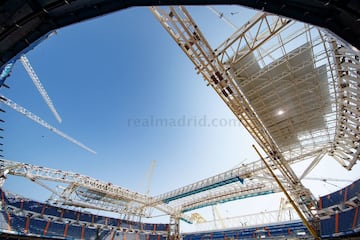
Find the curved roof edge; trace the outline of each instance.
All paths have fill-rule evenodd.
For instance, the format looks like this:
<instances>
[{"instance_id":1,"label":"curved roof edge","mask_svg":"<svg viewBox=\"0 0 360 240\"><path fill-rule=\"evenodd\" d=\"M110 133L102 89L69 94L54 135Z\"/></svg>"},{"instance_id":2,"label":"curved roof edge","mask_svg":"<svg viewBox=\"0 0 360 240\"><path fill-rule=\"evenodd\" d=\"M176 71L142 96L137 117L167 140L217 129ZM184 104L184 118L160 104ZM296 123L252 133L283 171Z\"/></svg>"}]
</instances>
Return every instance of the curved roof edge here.
<instances>
[{"instance_id":1,"label":"curved roof edge","mask_svg":"<svg viewBox=\"0 0 360 240\"><path fill-rule=\"evenodd\" d=\"M261 0L256 1L252 0L144 0L128 1L106 0L80 0L76 1L66 0L7 0L0 3L0 68L9 61L18 57L21 53L25 52L37 44L42 37L51 31L71 24L133 6L170 5L195 5L218 4L236 4L253 8L280 15L322 27L327 29L334 33L350 45L360 49L360 2L357 0L338 1L318 0L285 0L281 1Z\"/></svg>"}]
</instances>

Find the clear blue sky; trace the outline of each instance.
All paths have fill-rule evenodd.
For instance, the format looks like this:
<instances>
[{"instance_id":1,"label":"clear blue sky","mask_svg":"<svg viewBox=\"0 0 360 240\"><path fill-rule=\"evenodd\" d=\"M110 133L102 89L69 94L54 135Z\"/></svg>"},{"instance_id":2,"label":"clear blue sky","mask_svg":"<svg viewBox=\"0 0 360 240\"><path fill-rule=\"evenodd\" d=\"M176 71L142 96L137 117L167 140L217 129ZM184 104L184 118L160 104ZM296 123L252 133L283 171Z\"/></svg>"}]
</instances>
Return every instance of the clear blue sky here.
<instances>
[{"instance_id":1,"label":"clear blue sky","mask_svg":"<svg viewBox=\"0 0 360 240\"><path fill-rule=\"evenodd\" d=\"M1 89L3 94L42 118L57 128L78 140L96 151L94 155L65 140L16 112L4 106L6 114L1 113L5 123L3 154L7 159L76 172L116 184L135 191L144 192L147 182L145 175L149 170L152 160L157 160L150 192L156 195L229 169L245 161L248 162L259 159L251 147L254 142L240 126L233 126L234 116L212 89L206 85L201 76L196 74L193 65L147 8L133 8L74 25L58 30L58 34L43 42L27 55L63 120L61 124L57 123L20 63L16 63L11 76L6 82L12 89ZM190 9L199 25L214 48L233 32L232 28L216 17L209 9L204 7ZM25 196L32 196L39 200L45 200L49 193L17 179L6 183L5 187ZM252 16L253 11L227 8L220 8L228 18L240 25ZM182 119L192 122L188 125L172 127L158 126L137 126L153 118L159 118L171 121ZM355 179L360 175L357 165L350 174L342 170L338 164L331 160L323 165L334 164L334 172L340 172L350 179ZM195 126L194 122L205 118L208 123L216 121L212 126ZM226 125L219 127L220 121Z\"/></svg>"},{"instance_id":2,"label":"clear blue sky","mask_svg":"<svg viewBox=\"0 0 360 240\"><path fill-rule=\"evenodd\" d=\"M234 123L235 118L216 94L195 71L192 64L147 8L132 8L64 28L29 52L27 56L63 120L61 124L57 123L26 73L21 63L17 62L7 83L12 89L2 89L3 94L42 118L49 123L95 150L98 154L94 155L65 140L9 108L3 118L6 120L4 136L4 156L8 159L72 171L91 176L139 191L145 191L146 182L145 175L149 170L152 159L157 161L151 188L152 194L158 194L226 170L238 164L246 158L252 160L247 154L253 141L249 141L239 126L195 126L195 122L201 124L203 120ZM178 127L154 126L146 127L138 126L138 122L144 123L151 118L155 119L159 118L171 121L191 121L185 126L181 123ZM194 14L205 15L210 19L204 26L221 25L228 29L228 36L233 30L220 20L207 8L193 8ZM213 44L220 44L220 35L214 30L212 40L218 40Z\"/></svg>"}]
</instances>

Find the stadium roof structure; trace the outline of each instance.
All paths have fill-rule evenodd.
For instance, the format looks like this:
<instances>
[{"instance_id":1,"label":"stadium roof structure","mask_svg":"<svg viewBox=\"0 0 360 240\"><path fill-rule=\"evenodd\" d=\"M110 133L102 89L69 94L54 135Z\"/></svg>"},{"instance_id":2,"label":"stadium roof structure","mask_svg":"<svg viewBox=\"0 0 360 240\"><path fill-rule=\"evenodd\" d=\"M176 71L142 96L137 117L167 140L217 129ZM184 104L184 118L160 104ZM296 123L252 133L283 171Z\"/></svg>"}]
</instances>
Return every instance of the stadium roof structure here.
<instances>
[{"instance_id":1,"label":"stadium roof structure","mask_svg":"<svg viewBox=\"0 0 360 240\"><path fill-rule=\"evenodd\" d=\"M285 194L289 193L290 202L294 202L293 207L299 207L299 214L302 219L316 219L316 199L309 190L301 183L301 179L309 173L319 162L326 153L331 156L349 171L359 159L360 149L359 114L360 72L359 53L344 45L336 38L319 28L278 16L260 12L239 28L217 48L212 48L194 20L184 6L157 7L153 6L151 10L155 16L173 39L193 63L196 69L216 92L257 142L268 158L264 159L256 149L267 168ZM301 160L312 158L311 162L301 176L297 176L291 166L294 158ZM275 172L285 179L284 185L278 181ZM187 196L182 193L176 196ZM175 197L165 199L175 200Z\"/></svg>"},{"instance_id":2,"label":"stadium roof structure","mask_svg":"<svg viewBox=\"0 0 360 240\"><path fill-rule=\"evenodd\" d=\"M130 7L135 6L178 5L233 4L241 5L272 13L277 14L325 28L334 33L350 45L360 49L360 7L358 1L354 0L348 1L306 0L300 1L296 0L274 1L224 0L209 1L205 0L164 0L160 1L152 0L125 1L107 0L82 0L78 1L60 0L9 0L0 2L0 67L13 59L20 57L20 53L27 49L32 47L45 36L50 32L56 29L94 17Z\"/></svg>"},{"instance_id":3,"label":"stadium roof structure","mask_svg":"<svg viewBox=\"0 0 360 240\"><path fill-rule=\"evenodd\" d=\"M151 210L155 208L164 213L174 217L181 218L187 221L191 222L190 218L175 209L171 206L155 198L140 193L134 192L116 185L76 173L54 169L1 159L0 162L1 176L1 180L4 181L7 174L26 178L31 181L50 191L53 196L49 198L49 202L55 205L61 205L100 210L121 214L125 216L151 217ZM51 182L58 184L56 187L52 187Z\"/></svg>"},{"instance_id":4,"label":"stadium roof structure","mask_svg":"<svg viewBox=\"0 0 360 240\"><path fill-rule=\"evenodd\" d=\"M78 174L1 160L2 172L26 177L42 185L39 180L54 180L68 184L62 192L51 191L60 197L64 204L83 206L92 204L127 214L142 215L145 208L156 208L172 216L191 221L185 212L198 208L228 201L281 191L281 187L272 179L271 170L275 172L306 219L312 220L317 217L316 208L317 202L311 191L303 186L301 181L319 162L325 154L332 156L344 167L349 170L358 162L360 154L359 96L360 92L360 64L359 60L360 10L358 1L335 2L327 1L281 1L281 5L272 1L235 1L237 3L284 15L327 28L323 29L280 16L260 12L217 47L212 48L184 6L150 7L151 11L193 63L198 71L255 139L266 155L261 161L256 161L189 185L154 197L139 194ZM51 30L95 16L131 6L125 2L111 1L17 1L0 3L2 27L0 34L0 62L4 64L17 57L38 41ZM290 165L308 159L312 159L301 176L297 176ZM135 5L159 5L159 2L137 1ZM192 4L206 4L206 1L191 1ZM211 3L232 3L228 1L218 1ZM164 1L160 5L176 3ZM335 32L337 36L329 34L329 30ZM191 3L178 1L179 4Z\"/></svg>"},{"instance_id":5,"label":"stadium roof structure","mask_svg":"<svg viewBox=\"0 0 360 240\"><path fill-rule=\"evenodd\" d=\"M274 182L261 161L256 161L202 180L172 191L152 197L148 195L135 192L116 185L76 173L27 164L4 159L0 159L1 181L6 181L6 176L11 175L25 178L48 190L53 194L47 201L55 205L79 207L86 209L94 209L117 213L125 217L133 218L136 217L153 217L153 210L156 209L174 218L180 218L187 222L193 222L191 216L186 214L191 210L239 199L257 196L282 191ZM246 184L243 182L246 178Z\"/></svg>"}]
</instances>

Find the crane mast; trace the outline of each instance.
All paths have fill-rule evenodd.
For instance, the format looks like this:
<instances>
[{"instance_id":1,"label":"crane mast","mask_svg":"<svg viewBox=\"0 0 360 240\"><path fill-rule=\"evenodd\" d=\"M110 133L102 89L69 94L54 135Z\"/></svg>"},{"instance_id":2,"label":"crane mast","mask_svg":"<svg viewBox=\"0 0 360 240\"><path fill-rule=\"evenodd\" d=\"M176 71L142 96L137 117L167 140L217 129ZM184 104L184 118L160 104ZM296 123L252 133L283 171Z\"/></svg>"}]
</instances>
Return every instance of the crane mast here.
<instances>
[{"instance_id":1,"label":"crane mast","mask_svg":"<svg viewBox=\"0 0 360 240\"><path fill-rule=\"evenodd\" d=\"M52 102L45 89L42 85L37 75L31 65L28 59L25 55L20 56L20 60L25 69L32 80L34 84L43 98L46 103L57 120L60 124L62 121L62 120L55 108Z\"/></svg>"},{"instance_id":2,"label":"crane mast","mask_svg":"<svg viewBox=\"0 0 360 240\"><path fill-rule=\"evenodd\" d=\"M48 129L58 135L71 142L88 151L94 154L96 154L96 152L82 143L76 140L64 133L49 124L36 115L32 113L23 107L17 104L8 98L7 98L2 95L0 95L0 101L16 111L24 115L32 120L37 123Z\"/></svg>"},{"instance_id":3,"label":"crane mast","mask_svg":"<svg viewBox=\"0 0 360 240\"><path fill-rule=\"evenodd\" d=\"M156 164L156 160L153 160L151 164L148 177L147 182L146 188L145 195L149 195L150 193L150 188L154 172L155 164Z\"/></svg>"},{"instance_id":4,"label":"crane mast","mask_svg":"<svg viewBox=\"0 0 360 240\"><path fill-rule=\"evenodd\" d=\"M281 152L279 148L243 93L237 85L225 63L225 57L229 60L243 58L256 49L290 23L290 20L280 17L270 15L266 13L260 13L235 32L231 37L227 39L226 43L215 50L211 48L208 42L184 6L169 7L151 7L150 9L154 15L193 63L196 69L213 88L254 138L268 156L267 160L273 169L278 169L288 185L288 191L307 219L312 220L316 219L316 213L314 212L317 202L315 198L309 190L303 186L299 179ZM257 28L259 24L267 27L265 31L260 31L260 26L256 36L251 39L246 36L246 32L253 28ZM247 49L243 50L240 49L240 44L232 56L228 54L227 50L231 49L235 42L246 42ZM317 229L316 224L312 227Z\"/></svg>"},{"instance_id":5,"label":"crane mast","mask_svg":"<svg viewBox=\"0 0 360 240\"><path fill-rule=\"evenodd\" d=\"M215 228L217 228L217 221L220 221L221 226L224 230L226 227L226 226L222 217L216 205L213 205L212 207L213 221L214 219Z\"/></svg>"}]
</instances>

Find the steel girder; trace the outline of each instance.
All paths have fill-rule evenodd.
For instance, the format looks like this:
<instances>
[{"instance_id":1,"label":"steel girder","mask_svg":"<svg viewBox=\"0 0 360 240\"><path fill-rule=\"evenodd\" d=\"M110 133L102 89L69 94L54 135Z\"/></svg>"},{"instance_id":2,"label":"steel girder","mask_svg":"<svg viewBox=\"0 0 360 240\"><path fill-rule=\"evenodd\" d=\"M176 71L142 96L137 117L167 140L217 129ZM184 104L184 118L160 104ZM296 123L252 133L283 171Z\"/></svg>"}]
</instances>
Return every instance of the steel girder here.
<instances>
[{"instance_id":1,"label":"steel girder","mask_svg":"<svg viewBox=\"0 0 360 240\"><path fill-rule=\"evenodd\" d=\"M93 208L97 203L97 209L101 208L105 211L116 211L125 214L143 214L143 210L149 208L154 208L171 216L182 218L192 223L190 216L183 214L176 209L152 197L148 196L105 182L86 176L76 173L48 168L29 164L0 159L0 167L2 179L8 174L16 176L24 177L45 187L58 196L60 202L67 204L76 206ZM61 191L47 187L43 181L50 181L67 185ZM73 197L77 194L80 198Z\"/></svg>"},{"instance_id":2,"label":"steel girder","mask_svg":"<svg viewBox=\"0 0 360 240\"><path fill-rule=\"evenodd\" d=\"M273 168L279 170L289 186L290 193L306 218L312 220L316 218L314 214L313 209L317 203L314 197L308 189L304 187L282 154L276 143L246 98L236 84L233 78L226 67L221 60L215 53L188 12L184 7L180 6L178 7L169 7L165 10L160 7L150 7L153 14L194 64L196 68L203 76L232 111L269 157L268 160ZM244 57L278 32L290 22L290 20L279 17L270 16L266 14L261 14L240 31L238 38L242 39L246 36L245 32L254 27L259 29L252 42L246 41L248 46L246 53L240 54ZM265 26L266 31L259 31Z\"/></svg>"}]
</instances>

